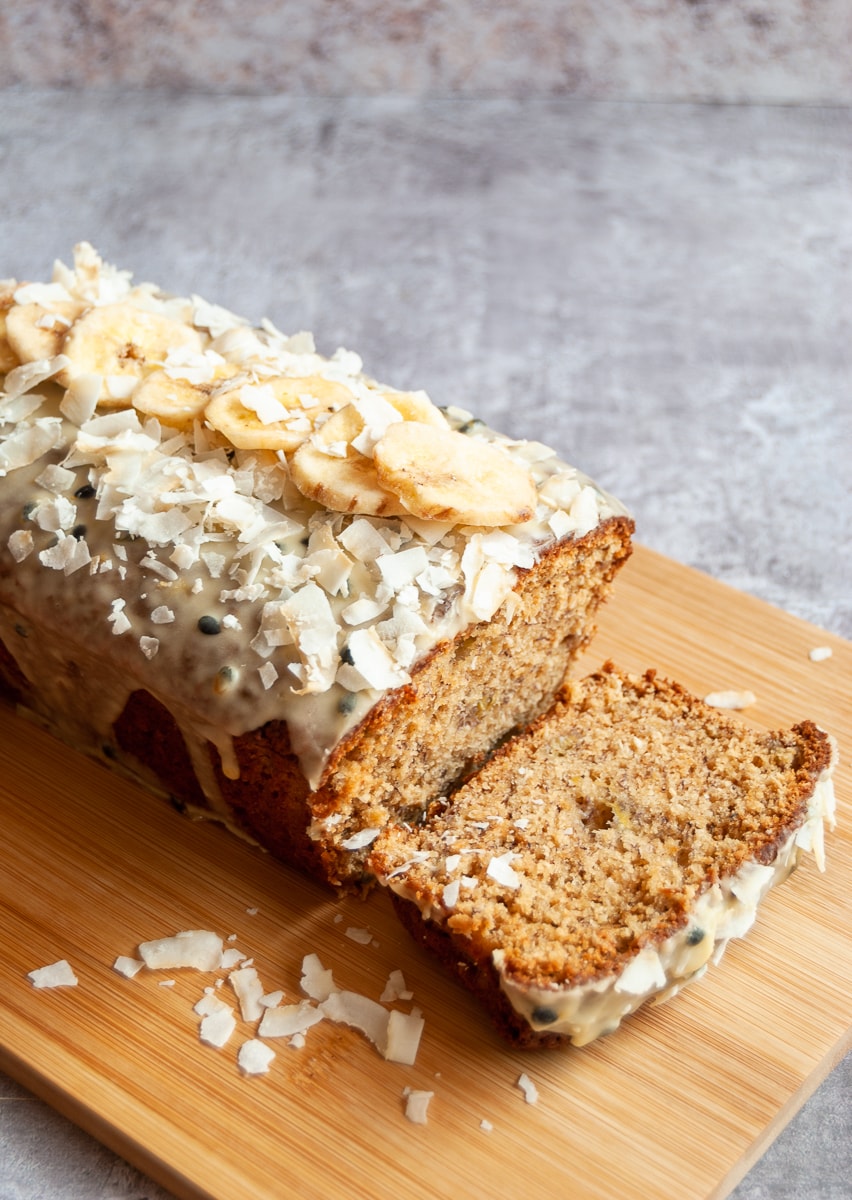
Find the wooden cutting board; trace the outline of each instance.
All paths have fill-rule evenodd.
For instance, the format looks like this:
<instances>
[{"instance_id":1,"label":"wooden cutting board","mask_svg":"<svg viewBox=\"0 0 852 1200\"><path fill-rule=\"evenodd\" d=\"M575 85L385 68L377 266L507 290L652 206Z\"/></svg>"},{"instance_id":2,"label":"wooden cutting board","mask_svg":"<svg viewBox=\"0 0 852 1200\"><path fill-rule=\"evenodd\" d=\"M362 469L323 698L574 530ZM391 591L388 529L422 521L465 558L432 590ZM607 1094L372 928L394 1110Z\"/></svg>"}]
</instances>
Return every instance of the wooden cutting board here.
<instances>
[{"instance_id":1,"label":"wooden cutting board","mask_svg":"<svg viewBox=\"0 0 852 1200\"><path fill-rule=\"evenodd\" d=\"M821 876L810 858L766 903L747 941L735 944L705 979L669 1003L637 1014L614 1035L582 1050L519 1053L502 1046L469 997L416 949L396 923L384 896L340 901L211 823L190 821L127 781L55 742L7 710L0 713L0 1066L181 1197L335 1199L553 1196L682 1199L725 1196L852 1043L852 822L849 807L852 748L852 645L640 547L622 576L586 665L591 670L609 655L628 670L654 665L695 690L751 689L758 699L744 719L772 727L811 717L836 733L843 758L837 778L840 825L828 841L829 872ZM222 1051L200 1043L193 1005L215 978L188 971L123 978L111 969L117 954L134 955L138 942L190 928L215 929L253 959L265 987L296 1000L302 955L315 951L342 986L378 999L391 970L401 969L426 1022L415 1066L391 1065L356 1031L325 1022L310 1030L302 1050L278 1042L269 1074L247 1078L236 1069L237 1048L254 1030L243 1023ZM26 972L61 958L70 961L80 981L76 988L34 990ZM434 1092L425 1127L404 1118L403 1088ZM538 1103L527 1104L516 1080L525 1071L539 1090ZM819 644L832 647L832 658L811 663L807 652ZM366 946L347 936L348 927L371 931Z\"/></svg>"}]
</instances>

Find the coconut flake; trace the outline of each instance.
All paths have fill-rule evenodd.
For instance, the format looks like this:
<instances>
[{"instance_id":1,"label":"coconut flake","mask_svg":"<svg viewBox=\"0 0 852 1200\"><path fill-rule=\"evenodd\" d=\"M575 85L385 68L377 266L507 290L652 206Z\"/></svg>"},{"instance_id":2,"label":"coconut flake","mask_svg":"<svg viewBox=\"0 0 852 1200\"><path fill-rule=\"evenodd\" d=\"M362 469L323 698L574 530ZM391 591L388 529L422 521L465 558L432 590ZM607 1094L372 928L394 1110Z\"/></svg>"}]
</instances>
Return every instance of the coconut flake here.
<instances>
[{"instance_id":1,"label":"coconut flake","mask_svg":"<svg viewBox=\"0 0 852 1200\"><path fill-rule=\"evenodd\" d=\"M210 931L193 930L180 932L175 935L142 943L138 951L149 969L170 969L184 967L205 971L215 971L220 967L223 949L222 938Z\"/></svg>"},{"instance_id":2,"label":"coconut flake","mask_svg":"<svg viewBox=\"0 0 852 1200\"><path fill-rule=\"evenodd\" d=\"M73 424L80 427L94 416L102 388L102 379L100 375L88 372L82 372L72 378L60 404L60 412Z\"/></svg>"},{"instance_id":3,"label":"coconut flake","mask_svg":"<svg viewBox=\"0 0 852 1200\"><path fill-rule=\"evenodd\" d=\"M827 646L822 646L811 649L808 656L811 661L816 662L823 661L831 657L833 652L831 647Z\"/></svg>"},{"instance_id":4,"label":"coconut flake","mask_svg":"<svg viewBox=\"0 0 852 1200\"><path fill-rule=\"evenodd\" d=\"M221 1011L233 1012L231 1006L226 1003L218 997L217 997L213 988L206 988L204 994L196 1003L193 1007L193 1011L200 1016L207 1016Z\"/></svg>"},{"instance_id":5,"label":"coconut flake","mask_svg":"<svg viewBox=\"0 0 852 1200\"><path fill-rule=\"evenodd\" d=\"M423 1125L427 1124L427 1110L435 1092L405 1088L402 1094L406 1101L405 1115L410 1122Z\"/></svg>"},{"instance_id":6,"label":"coconut flake","mask_svg":"<svg viewBox=\"0 0 852 1200\"><path fill-rule=\"evenodd\" d=\"M145 658L150 661L155 657L158 652L160 643L158 638L142 635L139 640L140 648Z\"/></svg>"},{"instance_id":7,"label":"coconut flake","mask_svg":"<svg viewBox=\"0 0 852 1200\"><path fill-rule=\"evenodd\" d=\"M255 413L262 424L272 424L286 420L290 413L276 396L274 390L270 384L256 385L249 384L242 387L239 393L240 402L246 408Z\"/></svg>"},{"instance_id":8,"label":"coconut flake","mask_svg":"<svg viewBox=\"0 0 852 1200\"><path fill-rule=\"evenodd\" d=\"M510 865L513 859L518 857L517 853L508 851L502 855L491 858L487 867L486 874L503 886L514 889L519 888L522 882L521 878Z\"/></svg>"},{"instance_id":9,"label":"coconut flake","mask_svg":"<svg viewBox=\"0 0 852 1200\"><path fill-rule=\"evenodd\" d=\"M21 562L34 550L34 542L32 533L28 530L19 530L13 532L10 536L7 543L10 552L15 562Z\"/></svg>"},{"instance_id":10,"label":"coconut flake","mask_svg":"<svg viewBox=\"0 0 852 1200\"><path fill-rule=\"evenodd\" d=\"M261 1041L257 1039L250 1039L242 1044L238 1053L238 1065L243 1074L250 1075L268 1073L270 1065L275 1056L275 1052Z\"/></svg>"},{"instance_id":11,"label":"coconut flake","mask_svg":"<svg viewBox=\"0 0 852 1200\"><path fill-rule=\"evenodd\" d=\"M582 487L579 493L572 502L570 508L570 515L575 527L576 536L582 537L597 526L599 517L596 492L591 486L587 485Z\"/></svg>"},{"instance_id":12,"label":"coconut flake","mask_svg":"<svg viewBox=\"0 0 852 1200\"><path fill-rule=\"evenodd\" d=\"M281 604L280 613L287 626L299 653L304 669L304 685L297 694L306 694L326 691L334 681L338 663L337 646L338 626L327 596L319 586L312 582L308 582L288 600Z\"/></svg>"},{"instance_id":13,"label":"coconut flake","mask_svg":"<svg viewBox=\"0 0 852 1200\"><path fill-rule=\"evenodd\" d=\"M413 1065L416 1059L425 1022L420 1011L416 1009L407 1014L397 1010L390 1012L387 1027L387 1040L383 1052L384 1059L405 1065Z\"/></svg>"},{"instance_id":14,"label":"coconut flake","mask_svg":"<svg viewBox=\"0 0 852 1200\"><path fill-rule=\"evenodd\" d=\"M61 959L51 964L30 971L27 976L35 988L50 988L72 986L76 986L79 982L73 970L67 960Z\"/></svg>"},{"instance_id":15,"label":"coconut flake","mask_svg":"<svg viewBox=\"0 0 852 1200\"><path fill-rule=\"evenodd\" d=\"M122 598L116 598L111 603L111 612L106 618L108 622L112 624L112 633L117 636L125 633L129 631L131 627L130 621L124 612L126 601Z\"/></svg>"},{"instance_id":16,"label":"coconut flake","mask_svg":"<svg viewBox=\"0 0 852 1200\"><path fill-rule=\"evenodd\" d=\"M36 484L57 495L69 490L76 481L75 473L57 464L49 464L35 480Z\"/></svg>"},{"instance_id":17,"label":"coconut flake","mask_svg":"<svg viewBox=\"0 0 852 1200\"><path fill-rule=\"evenodd\" d=\"M341 841L341 845L345 850L354 851L367 847L377 838L381 831L380 827L363 829Z\"/></svg>"},{"instance_id":18,"label":"coconut flake","mask_svg":"<svg viewBox=\"0 0 852 1200\"><path fill-rule=\"evenodd\" d=\"M372 563L380 556L388 553L388 543L379 531L365 518L357 518L339 534L338 541L357 560L366 563Z\"/></svg>"},{"instance_id":19,"label":"coconut flake","mask_svg":"<svg viewBox=\"0 0 852 1200\"><path fill-rule=\"evenodd\" d=\"M391 971L380 999L382 1003L391 1002L397 1000L410 1000L413 996L413 992L408 989L406 983L402 970L396 970Z\"/></svg>"},{"instance_id":20,"label":"coconut flake","mask_svg":"<svg viewBox=\"0 0 852 1200\"><path fill-rule=\"evenodd\" d=\"M203 1016L199 1028L199 1036L201 1041L217 1048L222 1048L228 1041L236 1029L236 1020L232 1010L226 1004Z\"/></svg>"},{"instance_id":21,"label":"coconut flake","mask_svg":"<svg viewBox=\"0 0 852 1200\"><path fill-rule=\"evenodd\" d=\"M354 626L374 620L386 610L388 603L365 596L355 601L342 610L341 616L346 623Z\"/></svg>"},{"instance_id":22,"label":"coconut flake","mask_svg":"<svg viewBox=\"0 0 852 1200\"><path fill-rule=\"evenodd\" d=\"M350 635L347 645L353 663L340 666L336 673L337 681L349 691L358 691L367 688L386 690L400 686L410 681L410 675L398 665L374 628L356 630Z\"/></svg>"},{"instance_id":23,"label":"coconut flake","mask_svg":"<svg viewBox=\"0 0 852 1200\"><path fill-rule=\"evenodd\" d=\"M119 974L127 978L133 978L145 965L144 960L135 958L128 956L120 955L115 960L113 964L113 969Z\"/></svg>"},{"instance_id":24,"label":"coconut flake","mask_svg":"<svg viewBox=\"0 0 852 1200\"><path fill-rule=\"evenodd\" d=\"M53 569L62 570L64 574L69 575L91 563L91 555L84 538L77 539L60 531L57 535L57 540L54 545L39 553L39 559L44 565Z\"/></svg>"},{"instance_id":25,"label":"coconut flake","mask_svg":"<svg viewBox=\"0 0 852 1200\"><path fill-rule=\"evenodd\" d=\"M615 983L614 991L638 995L665 987L666 977L658 954L652 946L645 946L634 956Z\"/></svg>"},{"instance_id":26,"label":"coconut flake","mask_svg":"<svg viewBox=\"0 0 852 1200\"><path fill-rule=\"evenodd\" d=\"M347 991L335 991L319 1004L319 1010L330 1020L356 1028L360 1031L382 1052L387 1048L389 1013L380 1004L358 993Z\"/></svg>"},{"instance_id":27,"label":"coconut flake","mask_svg":"<svg viewBox=\"0 0 852 1200\"><path fill-rule=\"evenodd\" d=\"M537 1103L539 1096L537 1088L529 1076L525 1073L521 1073L516 1082L516 1086L522 1091L526 1103L531 1104Z\"/></svg>"},{"instance_id":28,"label":"coconut flake","mask_svg":"<svg viewBox=\"0 0 852 1200\"><path fill-rule=\"evenodd\" d=\"M255 968L251 967L244 967L231 972L228 978L240 1003L242 1016L245 1021L257 1021L262 1016L263 1010L260 999L263 994L263 988Z\"/></svg>"},{"instance_id":29,"label":"coconut flake","mask_svg":"<svg viewBox=\"0 0 852 1200\"><path fill-rule=\"evenodd\" d=\"M258 668L258 673L265 690L269 690L275 683L279 677L279 673L275 667L271 662L266 662Z\"/></svg>"},{"instance_id":30,"label":"coconut flake","mask_svg":"<svg viewBox=\"0 0 852 1200\"><path fill-rule=\"evenodd\" d=\"M73 365L71 359L61 354L48 359L39 359L28 362L16 367L5 376L4 389L7 398L13 398L30 391L41 383L52 378L61 371Z\"/></svg>"},{"instance_id":31,"label":"coconut flake","mask_svg":"<svg viewBox=\"0 0 852 1200\"><path fill-rule=\"evenodd\" d=\"M369 929L349 926L345 931L345 936L356 943L363 945L369 944L372 940L372 935Z\"/></svg>"},{"instance_id":32,"label":"coconut flake","mask_svg":"<svg viewBox=\"0 0 852 1200\"><path fill-rule=\"evenodd\" d=\"M316 954L309 954L304 957L302 963L301 988L309 997L320 1002L324 1001L337 990L331 969L325 969Z\"/></svg>"},{"instance_id":33,"label":"coconut flake","mask_svg":"<svg viewBox=\"0 0 852 1200\"><path fill-rule=\"evenodd\" d=\"M0 446L0 474L25 466L36 461L50 450L62 445L62 424L59 418L37 418L33 423L20 425L8 436Z\"/></svg>"},{"instance_id":34,"label":"coconut flake","mask_svg":"<svg viewBox=\"0 0 852 1200\"><path fill-rule=\"evenodd\" d=\"M429 564L426 549L420 545L390 554L385 554L376 559L376 565L384 582L396 593L416 580L417 576L427 568Z\"/></svg>"},{"instance_id":35,"label":"coconut flake","mask_svg":"<svg viewBox=\"0 0 852 1200\"><path fill-rule=\"evenodd\" d=\"M303 1033L323 1019L323 1013L306 999L297 1004L265 1009L258 1029L259 1037L290 1037Z\"/></svg>"}]
</instances>

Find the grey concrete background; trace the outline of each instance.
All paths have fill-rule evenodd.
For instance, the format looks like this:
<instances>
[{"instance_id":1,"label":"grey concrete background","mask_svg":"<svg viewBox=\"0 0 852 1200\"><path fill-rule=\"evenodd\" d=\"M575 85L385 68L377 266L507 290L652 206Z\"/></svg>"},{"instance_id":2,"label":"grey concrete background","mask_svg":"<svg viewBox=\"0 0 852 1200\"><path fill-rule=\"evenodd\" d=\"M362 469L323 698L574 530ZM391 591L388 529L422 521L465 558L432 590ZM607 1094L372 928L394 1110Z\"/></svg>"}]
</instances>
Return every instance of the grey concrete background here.
<instances>
[{"instance_id":1,"label":"grey concrete background","mask_svg":"<svg viewBox=\"0 0 852 1200\"><path fill-rule=\"evenodd\" d=\"M843 0L534 0L225 0L5 0L0 9L0 78L7 84L77 87L159 87L184 91L342 95L378 93L500 95L560 94L589 98L751 101L790 103L852 103L852 5Z\"/></svg>"},{"instance_id":2,"label":"grey concrete background","mask_svg":"<svg viewBox=\"0 0 852 1200\"><path fill-rule=\"evenodd\" d=\"M14 89L0 92L0 275L41 276L81 238L91 239L106 257L177 292L196 291L256 319L267 314L283 329L311 328L326 352L341 344L360 351L370 371L391 384L426 387L437 403L461 403L510 432L546 440L621 496L636 514L640 541L846 637L852 636L852 510L848 475L852 441L852 111L846 108L661 104L540 97L333 97L177 95L158 91ZM162 1200L164 1194L14 1084L0 1076L0 1200ZM852 1194L852 1059L830 1077L734 1193L736 1200L847 1200Z\"/></svg>"}]
</instances>

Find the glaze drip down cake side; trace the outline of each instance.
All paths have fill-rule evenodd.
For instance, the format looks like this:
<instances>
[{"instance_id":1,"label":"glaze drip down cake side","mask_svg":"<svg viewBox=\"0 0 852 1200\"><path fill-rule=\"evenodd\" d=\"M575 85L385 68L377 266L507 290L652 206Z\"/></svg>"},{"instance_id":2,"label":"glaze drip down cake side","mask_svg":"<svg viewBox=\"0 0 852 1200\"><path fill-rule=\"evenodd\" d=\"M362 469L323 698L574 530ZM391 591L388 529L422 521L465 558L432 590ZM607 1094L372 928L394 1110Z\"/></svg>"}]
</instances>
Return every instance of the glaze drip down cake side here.
<instances>
[{"instance_id":1,"label":"glaze drip down cake side","mask_svg":"<svg viewBox=\"0 0 852 1200\"><path fill-rule=\"evenodd\" d=\"M258 328L199 297L172 297L103 262L89 244L81 243L70 266L57 262L50 281L0 283L0 671L6 692L73 746L108 757L188 808L204 810L256 839L279 857L335 885L354 888L370 877L369 847L389 821L412 822L507 737L544 711L594 631L595 617L629 551L633 524L624 507L541 443L504 438L461 409L436 407L425 393L395 390L365 376L360 358L344 349L324 358L306 333L287 337L266 320Z\"/></svg>"}]
</instances>

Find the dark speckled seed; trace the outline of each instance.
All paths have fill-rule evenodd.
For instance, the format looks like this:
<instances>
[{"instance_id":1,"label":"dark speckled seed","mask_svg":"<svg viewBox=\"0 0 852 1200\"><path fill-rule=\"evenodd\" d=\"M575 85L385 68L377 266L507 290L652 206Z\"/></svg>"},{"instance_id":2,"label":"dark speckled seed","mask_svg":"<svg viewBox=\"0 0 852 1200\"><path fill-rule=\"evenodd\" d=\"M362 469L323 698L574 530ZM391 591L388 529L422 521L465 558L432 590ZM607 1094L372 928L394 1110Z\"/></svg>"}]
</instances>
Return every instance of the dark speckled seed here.
<instances>
[{"instance_id":1,"label":"dark speckled seed","mask_svg":"<svg viewBox=\"0 0 852 1200\"><path fill-rule=\"evenodd\" d=\"M532 1020L534 1024L541 1025L548 1025L554 1023L558 1018L558 1014L552 1009L545 1007L537 1007L532 1014Z\"/></svg>"},{"instance_id":2,"label":"dark speckled seed","mask_svg":"<svg viewBox=\"0 0 852 1200\"><path fill-rule=\"evenodd\" d=\"M36 501L30 501L25 504L22 509L22 513L23 519L28 520L32 517L33 512L36 507Z\"/></svg>"},{"instance_id":3,"label":"dark speckled seed","mask_svg":"<svg viewBox=\"0 0 852 1200\"><path fill-rule=\"evenodd\" d=\"M343 714L349 714L354 711L356 703L356 697L354 693L347 693L340 701L338 705L338 710Z\"/></svg>"},{"instance_id":4,"label":"dark speckled seed","mask_svg":"<svg viewBox=\"0 0 852 1200\"><path fill-rule=\"evenodd\" d=\"M214 616L207 615L200 617L197 624L200 631L205 634L210 635L215 635L220 633L221 629L220 623Z\"/></svg>"},{"instance_id":5,"label":"dark speckled seed","mask_svg":"<svg viewBox=\"0 0 852 1200\"><path fill-rule=\"evenodd\" d=\"M351 651L348 646L344 646L340 653L340 658L343 663L350 665L354 665L354 660Z\"/></svg>"},{"instance_id":6,"label":"dark speckled seed","mask_svg":"<svg viewBox=\"0 0 852 1200\"><path fill-rule=\"evenodd\" d=\"M95 488L90 484L85 484L77 489L74 494L78 499L89 499L94 497L96 493Z\"/></svg>"},{"instance_id":7,"label":"dark speckled seed","mask_svg":"<svg viewBox=\"0 0 852 1200\"><path fill-rule=\"evenodd\" d=\"M28 631L25 626L17 622L14 627L16 633L20 636L25 638L28 637Z\"/></svg>"},{"instance_id":8,"label":"dark speckled seed","mask_svg":"<svg viewBox=\"0 0 852 1200\"><path fill-rule=\"evenodd\" d=\"M83 524L78 524L73 528L72 533L77 540L80 540L86 536L86 526Z\"/></svg>"},{"instance_id":9,"label":"dark speckled seed","mask_svg":"<svg viewBox=\"0 0 852 1200\"><path fill-rule=\"evenodd\" d=\"M688 945L696 945L703 941L706 935L704 930L699 927L694 927L688 931L686 940Z\"/></svg>"}]
</instances>

